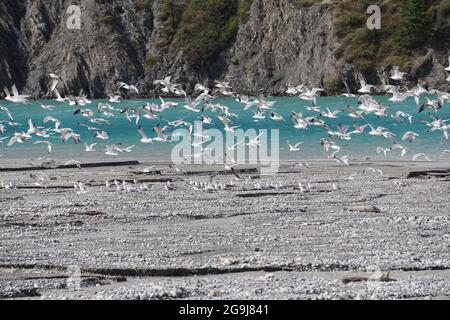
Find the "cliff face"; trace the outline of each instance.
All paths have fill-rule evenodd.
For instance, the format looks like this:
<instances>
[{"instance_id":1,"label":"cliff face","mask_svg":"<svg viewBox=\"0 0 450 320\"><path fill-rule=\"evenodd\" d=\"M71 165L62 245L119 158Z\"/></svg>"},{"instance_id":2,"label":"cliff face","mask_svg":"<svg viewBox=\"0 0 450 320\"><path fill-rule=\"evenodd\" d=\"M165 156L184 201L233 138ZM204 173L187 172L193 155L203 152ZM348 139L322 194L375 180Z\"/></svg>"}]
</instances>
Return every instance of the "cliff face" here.
<instances>
[{"instance_id":1,"label":"cliff face","mask_svg":"<svg viewBox=\"0 0 450 320\"><path fill-rule=\"evenodd\" d=\"M18 87L23 87L26 81L27 69L26 46L22 43L21 28L21 22L26 10L23 6L18 5L15 0L7 0L0 2L0 86L3 87L12 83L15 82Z\"/></svg>"},{"instance_id":2,"label":"cliff face","mask_svg":"<svg viewBox=\"0 0 450 320\"><path fill-rule=\"evenodd\" d=\"M7 87L15 83L20 90L36 97L48 97L48 74L52 72L60 75L63 81L59 88L63 94L76 94L82 90L92 97L103 97L106 92L113 92L118 81L137 84L145 96L157 95L152 81L171 74L174 80L191 88L198 82L207 83L217 79L229 79L235 91L249 93L283 94L289 84L296 85L302 83L317 86L353 90L358 88L357 80L362 75L351 65L336 57L337 41L333 27L330 5L324 4L303 8L293 0L253 0L245 22L241 21L236 35L227 48L202 67L194 67L189 64L182 50L165 34L160 12L162 0L140 0L106 1L90 0L80 1L82 29L69 30L66 25L69 15L66 11L69 6L76 3L70 0L3 0L0 4L0 88ZM439 88L445 88L445 73L446 53L437 53L431 49L426 57L415 69L416 76ZM365 74L372 82L385 83L389 75L386 70L379 70L378 74Z\"/></svg>"},{"instance_id":3,"label":"cliff face","mask_svg":"<svg viewBox=\"0 0 450 320\"><path fill-rule=\"evenodd\" d=\"M70 16L66 9L74 2L66 0L40 0L26 1L8 0L0 4L1 16L1 31L2 49L0 55L1 66L0 73L0 87L10 86L13 82L24 91L35 96L44 96L48 94L48 74L52 72L58 74L64 80L62 92L76 94L81 90L93 97L102 96L119 80L137 82L145 77L144 63L153 30L153 20L151 12L138 11L131 2L123 5L123 11L112 11L112 15L107 15L106 10L113 6L97 6L93 0L80 2L82 26L80 30L67 28L67 20Z\"/></svg>"},{"instance_id":4,"label":"cliff face","mask_svg":"<svg viewBox=\"0 0 450 320\"><path fill-rule=\"evenodd\" d=\"M226 73L232 77L234 86L253 92L261 89L265 92L274 94L285 91L287 84L296 85L302 83L318 85L327 77L335 74L346 66L335 58L335 47L336 42L328 6L314 6L306 9L297 7L290 1L273 1L255 0L251 9L248 23L242 26L238 33L236 41L230 52L230 63Z\"/></svg>"},{"instance_id":5,"label":"cliff face","mask_svg":"<svg viewBox=\"0 0 450 320\"><path fill-rule=\"evenodd\" d=\"M148 41L153 30L151 14L144 13L138 14L134 8L126 6L123 11L114 11L109 15L92 1L87 1L81 4L81 29L68 29L66 25L68 16L66 11L71 1L38 0L29 6L24 18L24 35L28 50L28 75L25 90L36 95L42 95L47 93L48 72L53 72L60 75L64 80L65 92L77 93L82 89L91 96L104 96L105 91L112 88L111 86L120 80L131 82L136 82L143 78L145 73L144 64ZM111 18L106 23L106 17Z\"/></svg>"}]
</instances>

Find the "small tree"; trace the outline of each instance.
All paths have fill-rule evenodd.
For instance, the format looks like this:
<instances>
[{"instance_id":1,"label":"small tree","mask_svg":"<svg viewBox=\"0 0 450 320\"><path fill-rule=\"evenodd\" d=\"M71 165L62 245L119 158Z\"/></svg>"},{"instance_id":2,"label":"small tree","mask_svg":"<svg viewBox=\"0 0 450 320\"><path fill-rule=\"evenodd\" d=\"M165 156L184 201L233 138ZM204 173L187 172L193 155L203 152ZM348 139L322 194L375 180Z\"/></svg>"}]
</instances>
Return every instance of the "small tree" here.
<instances>
[{"instance_id":1,"label":"small tree","mask_svg":"<svg viewBox=\"0 0 450 320\"><path fill-rule=\"evenodd\" d=\"M428 42L430 34L430 26L431 22L427 12L425 1L421 0L406 0L400 12L400 20L397 32L397 42L400 50L404 52L409 52L414 49L418 48Z\"/></svg>"},{"instance_id":2,"label":"small tree","mask_svg":"<svg viewBox=\"0 0 450 320\"><path fill-rule=\"evenodd\" d=\"M238 0L190 0L184 12L175 38L178 46L183 51L188 62L195 67L203 67L218 55L220 51L226 49L238 30Z\"/></svg>"}]
</instances>

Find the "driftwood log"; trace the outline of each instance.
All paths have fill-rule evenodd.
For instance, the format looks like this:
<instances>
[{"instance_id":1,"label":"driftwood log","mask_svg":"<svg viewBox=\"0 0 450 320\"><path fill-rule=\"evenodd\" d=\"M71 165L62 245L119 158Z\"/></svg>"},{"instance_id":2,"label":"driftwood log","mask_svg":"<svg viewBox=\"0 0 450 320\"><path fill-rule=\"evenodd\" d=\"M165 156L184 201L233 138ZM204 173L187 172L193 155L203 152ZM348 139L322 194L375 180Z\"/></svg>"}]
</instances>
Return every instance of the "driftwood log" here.
<instances>
[{"instance_id":1,"label":"driftwood log","mask_svg":"<svg viewBox=\"0 0 450 320\"><path fill-rule=\"evenodd\" d=\"M31 171L53 170L58 169L65 169L88 168L110 167L123 166L135 166L141 163L138 161L117 161L113 162L105 162L87 163L83 163L78 166L76 165L50 165L45 163L40 166L22 167L4 168L0 168L0 172L8 172Z\"/></svg>"},{"instance_id":2,"label":"driftwood log","mask_svg":"<svg viewBox=\"0 0 450 320\"><path fill-rule=\"evenodd\" d=\"M417 171L413 171L408 174L407 178L427 177L446 177L450 176L450 169L447 169L443 170L435 170Z\"/></svg>"},{"instance_id":3,"label":"driftwood log","mask_svg":"<svg viewBox=\"0 0 450 320\"><path fill-rule=\"evenodd\" d=\"M383 273L380 277L366 276L344 277L342 280L343 283L346 284L354 282L365 282L369 281L388 282L392 282L397 280L390 278L390 272L385 272L387 273Z\"/></svg>"}]
</instances>

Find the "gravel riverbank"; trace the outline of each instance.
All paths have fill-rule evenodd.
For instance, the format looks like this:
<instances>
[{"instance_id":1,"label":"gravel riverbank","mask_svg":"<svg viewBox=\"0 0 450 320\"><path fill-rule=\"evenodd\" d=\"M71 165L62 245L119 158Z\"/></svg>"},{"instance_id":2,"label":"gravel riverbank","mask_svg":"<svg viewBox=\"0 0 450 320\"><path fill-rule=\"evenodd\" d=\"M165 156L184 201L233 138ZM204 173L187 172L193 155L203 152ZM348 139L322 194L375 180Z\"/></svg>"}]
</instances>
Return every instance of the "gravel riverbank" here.
<instances>
[{"instance_id":1,"label":"gravel riverbank","mask_svg":"<svg viewBox=\"0 0 450 320\"><path fill-rule=\"evenodd\" d=\"M1 182L13 185L0 191L0 298L57 299L378 299L450 298L449 164L444 162L422 163L357 163L348 167L331 162L311 162L308 168L284 164L277 176L261 176L251 169L240 173L241 181L235 181L234 175L219 168L185 167L186 173L179 173L165 164L158 164L148 173L141 172L150 164L123 166L1 172ZM128 191L117 190L113 180L127 180ZM86 185L87 193L76 192L73 186L76 181Z\"/></svg>"}]
</instances>

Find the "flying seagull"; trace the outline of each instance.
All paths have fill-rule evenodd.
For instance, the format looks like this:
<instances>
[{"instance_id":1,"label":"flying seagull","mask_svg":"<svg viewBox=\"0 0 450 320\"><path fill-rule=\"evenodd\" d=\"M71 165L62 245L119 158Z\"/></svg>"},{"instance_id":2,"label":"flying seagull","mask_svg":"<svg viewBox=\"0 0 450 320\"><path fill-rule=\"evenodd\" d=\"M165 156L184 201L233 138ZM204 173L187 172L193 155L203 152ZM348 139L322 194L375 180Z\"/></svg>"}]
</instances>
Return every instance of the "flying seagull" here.
<instances>
[{"instance_id":1,"label":"flying seagull","mask_svg":"<svg viewBox=\"0 0 450 320\"><path fill-rule=\"evenodd\" d=\"M289 151L292 152L300 151L301 150L300 146L304 143L303 142L299 142L293 145L288 142L290 141L287 141L287 143L289 147Z\"/></svg>"},{"instance_id":2,"label":"flying seagull","mask_svg":"<svg viewBox=\"0 0 450 320\"><path fill-rule=\"evenodd\" d=\"M5 99L11 102L21 104L27 104L29 103L28 98L31 96L27 95L20 95L18 91L15 84L12 87L12 96L10 93L8 89L4 87L4 91L6 95Z\"/></svg>"},{"instance_id":3,"label":"flying seagull","mask_svg":"<svg viewBox=\"0 0 450 320\"><path fill-rule=\"evenodd\" d=\"M427 109L432 109L436 112L440 109L442 108L442 103L438 101L430 100L427 96L427 102L422 105L419 111L419 113L420 113Z\"/></svg>"},{"instance_id":4,"label":"flying seagull","mask_svg":"<svg viewBox=\"0 0 450 320\"><path fill-rule=\"evenodd\" d=\"M410 131L408 132L407 132L403 135L402 140L404 141L406 140L410 142L411 143L419 136L418 134Z\"/></svg>"},{"instance_id":5,"label":"flying seagull","mask_svg":"<svg viewBox=\"0 0 450 320\"><path fill-rule=\"evenodd\" d=\"M398 66L394 66L393 69L393 76L392 74L391 79L399 81L402 81L404 76L407 74L405 72L400 71Z\"/></svg>"},{"instance_id":6,"label":"flying seagull","mask_svg":"<svg viewBox=\"0 0 450 320\"><path fill-rule=\"evenodd\" d=\"M139 91L135 85L130 85L126 83L122 82L119 82L117 85L118 89L120 90L135 91L138 95L139 93Z\"/></svg>"},{"instance_id":7,"label":"flying seagull","mask_svg":"<svg viewBox=\"0 0 450 320\"><path fill-rule=\"evenodd\" d=\"M149 138L146 134L142 126L139 126L138 128L138 132L141 136L141 138L140 142L144 144L148 144L153 143L153 139Z\"/></svg>"}]
</instances>

